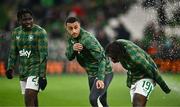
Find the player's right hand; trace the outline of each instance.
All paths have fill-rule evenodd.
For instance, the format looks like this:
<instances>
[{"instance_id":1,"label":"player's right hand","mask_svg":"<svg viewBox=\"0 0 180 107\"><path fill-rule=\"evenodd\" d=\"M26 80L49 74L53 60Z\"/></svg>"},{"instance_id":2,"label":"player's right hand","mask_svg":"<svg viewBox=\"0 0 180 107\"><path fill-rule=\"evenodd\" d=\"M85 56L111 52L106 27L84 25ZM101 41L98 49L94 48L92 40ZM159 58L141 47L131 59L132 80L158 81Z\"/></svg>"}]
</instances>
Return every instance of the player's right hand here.
<instances>
[{"instance_id":1,"label":"player's right hand","mask_svg":"<svg viewBox=\"0 0 180 107\"><path fill-rule=\"evenodd\" d=\"M80 43L75 43L73 46L73 50L79 52L82 50L83 50L83 45Z\"/></svg>"},{"instance_id":2,"label":"player's right hand","mask_svg":"<svg viewBox=\"0 0 180 107\"><path fill-rule=\"evenodd\" d=\"M12 79L13 77L13 71L14 70L10 69L5 72L6 76L8 79Z\"/></svg>"}]
</instances>

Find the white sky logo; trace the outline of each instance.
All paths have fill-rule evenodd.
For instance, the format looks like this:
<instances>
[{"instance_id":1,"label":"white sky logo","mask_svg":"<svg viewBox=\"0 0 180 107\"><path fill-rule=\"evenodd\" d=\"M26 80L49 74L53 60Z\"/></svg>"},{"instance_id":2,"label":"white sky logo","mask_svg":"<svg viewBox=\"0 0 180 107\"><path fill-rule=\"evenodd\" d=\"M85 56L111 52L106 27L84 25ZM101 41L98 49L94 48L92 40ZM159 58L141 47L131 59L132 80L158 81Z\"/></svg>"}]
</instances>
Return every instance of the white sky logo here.
<instances>
[{"instance_id":1,"label":"white sky logo","mask_svg":"<svg viewBox=\"0 0 180 107\"><path fill-rule=\"evenodd\" d=\"M27 56L29 59L29 57L31 53L31 51L28 51L24 49L22 50L20 50L19 53L20 56Z\"/></svg>"}]
</instances>

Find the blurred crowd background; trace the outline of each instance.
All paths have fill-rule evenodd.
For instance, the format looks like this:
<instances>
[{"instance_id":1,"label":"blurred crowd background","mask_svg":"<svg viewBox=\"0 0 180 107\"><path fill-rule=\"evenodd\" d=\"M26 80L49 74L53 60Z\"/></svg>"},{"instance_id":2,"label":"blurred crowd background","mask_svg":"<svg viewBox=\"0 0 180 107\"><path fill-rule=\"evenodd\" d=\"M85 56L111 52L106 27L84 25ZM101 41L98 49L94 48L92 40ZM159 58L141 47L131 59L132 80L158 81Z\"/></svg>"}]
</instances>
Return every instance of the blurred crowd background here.
<instances>
[{"instance_id":1,"label":"blurred crowd background","mask_svg":"<svg viewBox=\"0 0 180 107\"><path fill-rule=\"evenodd\" d=\"M64 22L67 16L76 16L80 18L82 27L94 34L104 48L110 42L117 39L125 39L130 40L134 42L152 56L152 57L159 67L161 72L180 73L180 0L1 0L0 3L0 75L4 75L5 68L6 68L9 50L10 43L10 39L11 32L14 28L18 26L16 15L17 11L22 8L27 8L31 9L34 15L35 24L36 23L45 28L48 34L49 41L49 48L48 73L53 74L60 74L65 72L74 73L81 73L85 71L78 65L76 61L68 62L64 54L65 52L66 43L66 39L67 35L64 28ZM113 64L114 72L121 72L122 70L119 64Z\"/></svg>"}]
</instances>

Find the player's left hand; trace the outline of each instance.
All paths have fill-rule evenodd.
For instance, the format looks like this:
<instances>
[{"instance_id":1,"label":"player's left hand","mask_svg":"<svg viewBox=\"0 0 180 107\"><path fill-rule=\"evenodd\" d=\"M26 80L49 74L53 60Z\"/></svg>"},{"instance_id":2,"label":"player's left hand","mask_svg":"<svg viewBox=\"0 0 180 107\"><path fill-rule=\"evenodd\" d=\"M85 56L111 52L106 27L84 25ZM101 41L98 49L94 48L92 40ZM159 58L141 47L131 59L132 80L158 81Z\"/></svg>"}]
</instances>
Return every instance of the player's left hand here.
<instances>
[{"instance_id":1,"label":"player's left hand","mask_svg":"<svg viewBox=\"0 0 180 107\"><path fill-rule=\"evenodd\" d=\"M162 90L167 94L168 94L172 91L171 90L166 84L163 88L162 86Z\"/></svg>"},{"instance_id":2,"label":"player's left hand","mask_svg":"<svg viewBox=\"0 0 180 107\"><path fill-rule=\"evenodd\" d=\"M73 46L73 50L77 51L79 54L83 49L83 45L80 43L75 43Z\"/></svg>"},{"instance_id":3,"label":"player's left hand","mask_svg":"<svg viewBox=\"0 0 180 107\"><path fill-rule=\"evenodd\" d=\"M97 79L96 84L97 89L104 89L104 82L102 80L98 80Z\"/></svg>"},{"instance_id":4,"label":"player's left hand","mask_svg":"<svg viewBox=\"0 0 180 107\"><path fill-rule=\"evenodd\" d=\"M39 87L42 91L43 90L46 88L47 84L47 79L43 77L39 77L38 84L39 82Z\"/></svg>"},{"instance_id":5,"label":"player's left hand","mask_svg":"<svg viewBox=\"0 0 180 107\"><path fill-rule=\"evenodd\" d=\"M12 79L13 77L13 71L14 70L10 69L5 72L6 76L8 79Z\"/></svg>"}]
</instances>

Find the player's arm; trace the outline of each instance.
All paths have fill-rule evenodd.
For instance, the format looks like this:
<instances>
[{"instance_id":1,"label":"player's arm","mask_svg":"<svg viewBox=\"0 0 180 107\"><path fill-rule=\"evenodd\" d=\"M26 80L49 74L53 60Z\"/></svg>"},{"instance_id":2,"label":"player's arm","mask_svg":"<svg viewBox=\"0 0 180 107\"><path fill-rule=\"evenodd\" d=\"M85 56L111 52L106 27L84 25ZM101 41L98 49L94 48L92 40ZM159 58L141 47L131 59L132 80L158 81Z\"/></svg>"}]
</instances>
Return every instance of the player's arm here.
<instances>
[{"instance_id":1,"label":"player's arm","mask_svg":"<svg viewBox=\"0 0 180 107\"><path fill-rule=\"evenodd\" d=\"M17 60L18 50L16 45L16 41L15 34L13 31L11 37L11 42L9 55L8 60L8 65L7 70L13 70L15 66L16 60Z\"/></svg>"},{"instance_id":2,"label":"player's arm","mask_svg":"<svg viewBox=\"0 0 180 107\"><path fill-rule=\"evenodd\" d=\"M73 49L73 42L72 44L71 39L68 39L68 43L66 45L66 50L65 54L69 61L70 59L70 61L73 60L75 57L76 53Z\"/></svg>"},{"instance_id":3,"label":"player's arm","mask_svg":"<svg viewBox=\"0 0 180 107\"><path fill-rule=\"evenodd\" d=\"M42 30L42 32L39 37L38 42L38 47L40 58L40 67L39 76L42 77L46 77L46 67L47 63L48 51L48 45L47 34L45 30Z\"/></svg>"},{"instance_id":4,"label":"player's arm","mask_svg":"<svg viewBox=\"0 0 180 107\"><path fill-rule=\"evenodd\" d=\"M141 66L145 69L145 73L146 71L151 77L152 78L158 83L161 88L165 93L169 93L170 91L169 87L167 85L160 75L159 72L158 68L149 63L147 62L149 61L145 61L141 63Z\"/></svg>"},{"instance_id":5,"label":"player's arm","mask_svg":"<svg viewBox=\"0 0 180 107\"><path fill-rule=\"evenodd\" d=\"M132 55L132 53L129 53L131 57L133 63L135 63L135 65L136 65L140 68L144 69L144 73L145 71L150 77L156 81L164 92L169 93L170 91L170 90L165 82L159 74L159 72L157 68L157 67L154 62L151 63L145 58L146 57L140 54Z\"/></svg>"},{"instance_id":6,"label":"player's arm","mask_svg":"<svg viewBox=\"0 0 180 107\"><path fill-rule=\"evenodd\" d=\"M18 50L16 46L16 41L15 34L16 33L12 32L11 39L10 52L9 53L8 64L7 69L5 73L7 78L10 79L14 78L13 77L13 73L16 61L17 60Z\"/></svg>"},{"instance_id":7,"label":"player's arm","mask_svg":"<svg viewBox=\"0 0 180 107\"><path fill-rule=\"evenodd\" d=\"M105 56L104 52L102 48L98 42L97 40L92 37L89 37L85 39L85 44L83 44L83 46L86 50L86 47L88 51L89 50L91 54L98 62L99 67L97 73L98 73L97 76L98 80L104 80L104 75L105 77L104 71L105 73L105 67L106 63Z\"/></svg>"}]
</instances>

